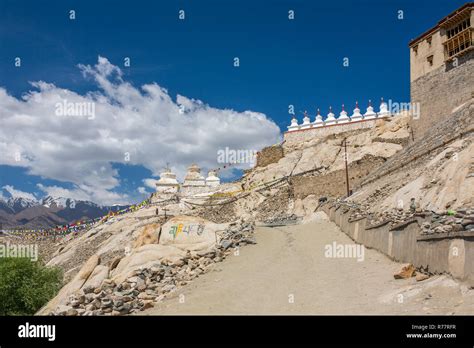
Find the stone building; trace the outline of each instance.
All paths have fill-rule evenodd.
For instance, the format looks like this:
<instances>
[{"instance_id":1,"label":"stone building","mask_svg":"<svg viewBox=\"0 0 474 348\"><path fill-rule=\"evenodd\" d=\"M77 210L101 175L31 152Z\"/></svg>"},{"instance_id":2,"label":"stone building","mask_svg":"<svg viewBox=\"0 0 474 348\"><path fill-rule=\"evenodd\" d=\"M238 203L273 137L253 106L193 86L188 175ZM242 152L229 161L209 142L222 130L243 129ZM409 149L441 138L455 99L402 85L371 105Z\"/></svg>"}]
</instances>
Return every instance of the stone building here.
<instances>
[{"instance_id":1,"label":"stone building","mask_svg":"<svg viewBox=\"0 0 474 348\"><path fill-rule=\"evenodd\" d=\"M419 117L414 117L411 123L415 138L423 136L428 129L450 115L457 107L470 100L474 95L474 40L474 31L473 27L474 19L474 2L466 4L442 19L433 27L414 39L409 43L410 51L410 90L412 103L419 103Z\"/></svg>"}]
</instances>

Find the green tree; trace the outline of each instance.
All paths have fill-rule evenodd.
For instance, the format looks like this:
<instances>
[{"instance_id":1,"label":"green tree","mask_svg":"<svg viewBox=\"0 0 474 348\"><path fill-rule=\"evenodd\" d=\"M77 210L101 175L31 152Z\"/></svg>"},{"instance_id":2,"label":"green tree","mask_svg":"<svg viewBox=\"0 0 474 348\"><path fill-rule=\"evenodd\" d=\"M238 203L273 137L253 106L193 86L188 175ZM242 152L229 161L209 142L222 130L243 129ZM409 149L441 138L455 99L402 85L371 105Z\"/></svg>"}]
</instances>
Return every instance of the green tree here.
<instances>
[{"instance_id":1,"label":"green tree","mask_svg":"<svg viewBox=\"0 0 474 348\"><path fill-rule=\"evenodd\" d=\"M33 262L28 258L0 258L0 315L32 315L57 294L62 284L62 271L58 268L46 267L38 261Z\"/></svg>"}]
</instances>

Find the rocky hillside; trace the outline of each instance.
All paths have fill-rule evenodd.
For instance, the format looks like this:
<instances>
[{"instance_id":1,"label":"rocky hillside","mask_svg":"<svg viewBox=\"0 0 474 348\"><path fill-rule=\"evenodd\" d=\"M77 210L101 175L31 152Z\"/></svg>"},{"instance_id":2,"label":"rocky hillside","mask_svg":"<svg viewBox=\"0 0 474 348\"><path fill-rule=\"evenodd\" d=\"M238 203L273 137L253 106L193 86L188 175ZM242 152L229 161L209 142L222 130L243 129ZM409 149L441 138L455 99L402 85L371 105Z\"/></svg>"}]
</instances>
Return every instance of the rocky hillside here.
<instances>
[{"instance_id":1,"label":"rocky hillside","mask_svg":"<svg viewBox=\"0 0 474 348\"><path fill-rule=\"evenodd\" d=\"M412 141L408 116L400 116L385 120L378 120L375 128L348 132L310 141L293 146L277 145L272 149L270 159L261 162L252 170L246 172L240 182L224 185L224 191L207 198L201 195L194 200L179 198L162 202L138 211L114 217L77 236L70 235L55 245L56 250L47 264L64 268L66 284L56 298L41 310L39 314L78 315L110 314L119 315L133 313L150 307L211 268L237 247L255 242L252 236L254 224L290 224L308 221L314 218L316 209L325 201L338 201L342 198L359 215L371 214L375 225L390 215L393 225L414 217L410 205L411 198L415 198L417 212L429 209L441 211L433 219L452 221L444 216L447 208L457 208L473 204L473 145L472 141L473 105L469 104L460 108L445 123L430 131L424 139ZM347 158L352 196L346 199L345 162ZM463 228L469 228L470 210L457 209L467 213L457 218ZM347 141L347 157L344 147Z\"/></svg>"},{"instance_id":2,"label":"rocky hillside","mask_svg":"<svg viewBox=\"0 0 474 348\"><path fill-rule=\"evenodd\" d=\"M395 208L408 208L413 197L418 208L425 210L442 211L448 209L455 209L474 206L474 133L474 103L470 102L461 106L445 121L430 129L423 138L411 143L396 155L390 158L376 170L369 174L358 186L355 194L351 199L357 202L362 202L370 204L373 210L384 211Z\"/></svg>"}]
</instances>

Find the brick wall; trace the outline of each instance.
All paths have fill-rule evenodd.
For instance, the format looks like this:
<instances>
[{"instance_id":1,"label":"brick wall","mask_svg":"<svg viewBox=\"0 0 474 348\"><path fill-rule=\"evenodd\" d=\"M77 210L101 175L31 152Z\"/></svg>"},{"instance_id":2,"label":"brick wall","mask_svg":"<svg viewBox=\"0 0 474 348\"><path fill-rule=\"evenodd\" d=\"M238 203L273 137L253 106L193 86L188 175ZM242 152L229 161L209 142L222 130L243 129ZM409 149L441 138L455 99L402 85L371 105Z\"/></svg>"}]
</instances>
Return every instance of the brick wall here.
<instances>
[{"instance_id":1,"label":"brick wall","mask_svg":"<svg viewBox=\"0 0 474 348\"><path fill-rule=\"evenodd\" d=\"M421 138L430 127L451 116L453 109L467 101L473 97L474 89L474 50L472 50L465 55L458 58L458 66L454 67L452 63L443 66L417 79L411 83L411 102L420 103L420 117L412 120L410 125L413 129L415 140Z\"/></svg>"},{"instance_id":2,"label":"brick wall","mask_svg":"<svg viewBox=\"0 0 474 348\"><path fill-rule=\"evenodd\" d=\"M257 160L256 167L264 167L272 163L276 163L277 162L282 158L284 157L283 148L281 145L274 145L265 148L260 151L257 156Z\"/></svg>"},{"instance_id":3,"label":"brick wall","mask_svg":"<svg viewBox=\"0 0 474 348\"><path fill-rule=\"evenodd\" d=\"M290 181L294 191L293 191L296 198L304 198L309 195L313 194L317 196L346 196L346 178L345 169L343 169L321 175L315 176L308 176L292 177ZM353 189L357 185L372 171L386 161L382 158L376 157L369 155L367 155L362 158L349 164L349 177L350 189Z\"/></svg>"}]
</instances>

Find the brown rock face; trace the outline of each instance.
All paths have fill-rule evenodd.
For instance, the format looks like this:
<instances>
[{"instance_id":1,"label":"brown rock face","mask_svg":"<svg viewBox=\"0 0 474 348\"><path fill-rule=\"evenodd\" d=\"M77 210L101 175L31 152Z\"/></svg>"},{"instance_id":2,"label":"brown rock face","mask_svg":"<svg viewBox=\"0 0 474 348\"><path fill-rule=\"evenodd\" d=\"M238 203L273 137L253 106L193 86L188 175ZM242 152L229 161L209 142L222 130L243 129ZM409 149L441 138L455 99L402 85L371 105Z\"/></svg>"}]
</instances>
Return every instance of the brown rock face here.
<instances>
[{"instance_id":1,"label":"brown rock face","mask_svg":"<svg viewBox=\"0 0 474 348\"><path fill-rule=\"evenodd\" d=\"M133 245L134 250L135 249L147 244L157 244L158 242L158 232L160 228L160 224L154 223L152 224L146 225L143 229L143 230L135 241Z\"/></svg>"}]
</instances>

